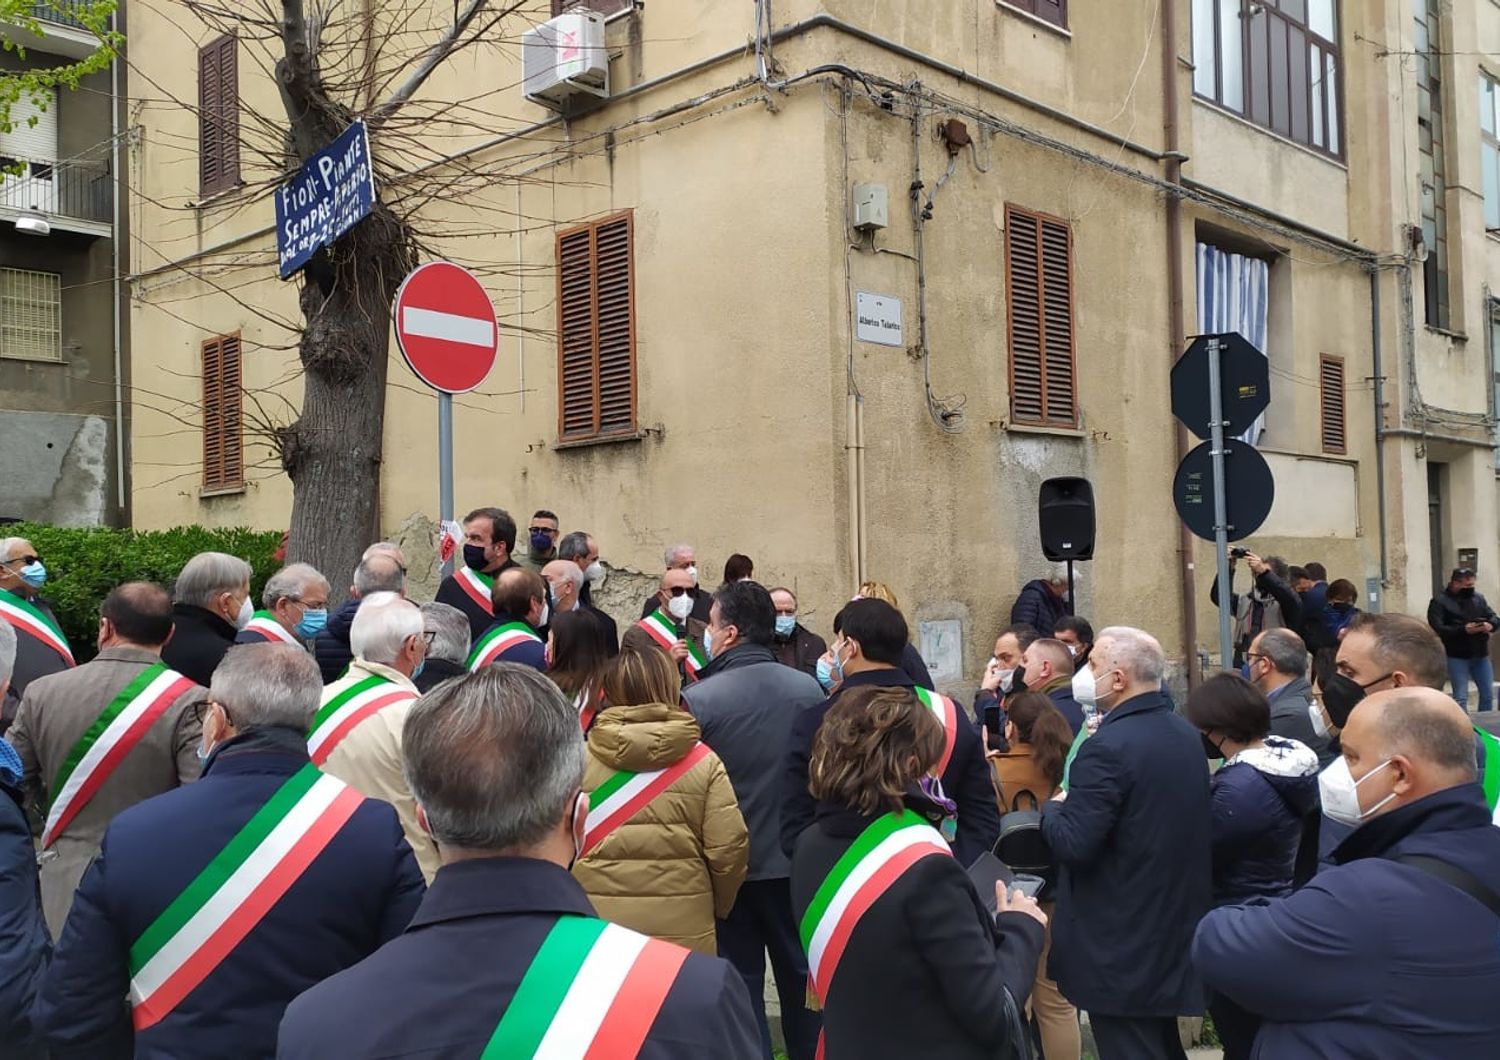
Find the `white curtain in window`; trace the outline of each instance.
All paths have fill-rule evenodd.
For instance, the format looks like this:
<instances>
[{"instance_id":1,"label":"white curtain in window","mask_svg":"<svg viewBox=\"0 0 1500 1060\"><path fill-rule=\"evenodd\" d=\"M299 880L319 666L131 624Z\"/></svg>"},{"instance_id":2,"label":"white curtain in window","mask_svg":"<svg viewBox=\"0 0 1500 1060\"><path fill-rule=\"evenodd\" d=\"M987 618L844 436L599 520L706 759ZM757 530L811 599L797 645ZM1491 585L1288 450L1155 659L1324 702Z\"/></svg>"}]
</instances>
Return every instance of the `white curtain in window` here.
<instances>
[{"instance_id":1,"label":"white curtain in window","mask_svg":"<svg viewBox=\"0 0 1500 1060\"><path fill-rule=\"evenodd\" d=\"M1205 243L1198 243L1196 248L1197 300L1197 329L1199 334L1238 332L1264 355L1267 341L1269 266L1263 259L1231 253ZM1265 427L1265 414L1261 415L1240 438L1253 445L1258 443Z\"/></svg>"}]
</instances>

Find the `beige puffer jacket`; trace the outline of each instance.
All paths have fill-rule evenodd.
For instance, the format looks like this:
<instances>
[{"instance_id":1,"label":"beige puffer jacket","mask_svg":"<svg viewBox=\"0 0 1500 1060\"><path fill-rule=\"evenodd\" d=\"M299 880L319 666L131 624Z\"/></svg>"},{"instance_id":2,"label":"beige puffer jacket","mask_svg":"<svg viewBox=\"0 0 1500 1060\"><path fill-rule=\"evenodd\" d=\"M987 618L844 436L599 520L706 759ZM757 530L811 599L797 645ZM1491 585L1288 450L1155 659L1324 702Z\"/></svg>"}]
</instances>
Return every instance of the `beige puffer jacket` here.
<instances>
[{"instance_id":1,"label":"beige puffer jacket","mask_svg":"<svg viewBox=\"0 0 1500 1060\"><path fill-rule=\"evenodd\" d=\"M730 782L720 758L711 754L630 819L617 827L575 864L573 871L602 919L712 955L716 954L715 920L728 914L747 871L748 835ZM600 712L588 737L589 760L584 782L584 791L593 791L618 771L644 772L667 768L683 758L700 739L699 725L685 710L661 703L613 708Z\"/></svg>"}]
</instances>

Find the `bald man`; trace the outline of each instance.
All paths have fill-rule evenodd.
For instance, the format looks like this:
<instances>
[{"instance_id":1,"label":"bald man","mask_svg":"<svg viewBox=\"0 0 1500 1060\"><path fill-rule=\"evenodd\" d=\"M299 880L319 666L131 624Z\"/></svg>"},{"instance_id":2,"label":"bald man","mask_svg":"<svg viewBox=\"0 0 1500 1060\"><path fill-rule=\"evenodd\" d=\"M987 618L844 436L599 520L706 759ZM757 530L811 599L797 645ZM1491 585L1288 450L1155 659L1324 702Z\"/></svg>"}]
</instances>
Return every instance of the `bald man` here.
<instances>
[{"instance_id":1,"label":"bald man","mask_svg":"<svg viewBox=\"0 0 1500 1060\"><path fill-rule=\"evenodd\" d=\"M1355 827L1334 852L1334 864L1293 895L1262 905L1216 909L1200 923L1193 946L1193 960L1207 984L1262 1019L1255 1055L1405 1058L1492 1056L1500 1037L1500 944L1500 837L1477 779L1473 734L1467 716L1449 696L1427 687L1407 687L1372 693L1353 710L1341 734L1342 754L1320 777L1324 812Z\"/></svg>"},{"instance_id":2,"label":"bald man","mask_svg":"<svg viewBox=\"0 0 1500 1060\"><path fill-rule=\"evenodd\" d=\"M1082 706L1074 697L1072 683L1074 672L1073 656L1064 642L1051 638L1039 638L1026 647L1021 657L1021 669L1016 672L1021 675L1028 690L1046 694L1068 722L1075 737L1082 728L1085 718Z\"/></svg>"}]
</instances>

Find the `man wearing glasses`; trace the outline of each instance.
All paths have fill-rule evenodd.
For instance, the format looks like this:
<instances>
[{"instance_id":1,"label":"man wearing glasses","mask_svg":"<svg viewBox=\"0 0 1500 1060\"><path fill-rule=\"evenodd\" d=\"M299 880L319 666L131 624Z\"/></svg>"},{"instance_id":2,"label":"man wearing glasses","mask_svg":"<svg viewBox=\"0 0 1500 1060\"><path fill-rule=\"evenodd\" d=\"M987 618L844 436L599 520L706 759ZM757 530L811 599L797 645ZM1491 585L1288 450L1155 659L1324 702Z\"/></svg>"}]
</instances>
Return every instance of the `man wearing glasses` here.
<instances>
[{"instance_id":1,"label":"man wearing glasses","mask_svg":"<svg viewBox=\"0 0 1500 1060\"><path fill-rule=\"evenodd\" d=\"M10 690L6 694L0 716L0 734L15 715L15 708L30 682L40 677L70 668L73 664L71 650L48 603L39 594L47 579L47 569L30 541L16 536L0 540L0 620L11 624L17 633L17 649Z\"/></svg>"},{"instance_id":2,"label":"man wearing glasses","mask_svg":"<svg viewBox=\"0 0 1500 1060\"><path fill-rule=\"evenodd\" d=\"M559 520L555 513L548 510L542 509L535 512L529 524L527 538L527 551L521 560L527 568L540 573L543 567L558 558L558 544L561 537Z\"/></svg>"}]
</instances>

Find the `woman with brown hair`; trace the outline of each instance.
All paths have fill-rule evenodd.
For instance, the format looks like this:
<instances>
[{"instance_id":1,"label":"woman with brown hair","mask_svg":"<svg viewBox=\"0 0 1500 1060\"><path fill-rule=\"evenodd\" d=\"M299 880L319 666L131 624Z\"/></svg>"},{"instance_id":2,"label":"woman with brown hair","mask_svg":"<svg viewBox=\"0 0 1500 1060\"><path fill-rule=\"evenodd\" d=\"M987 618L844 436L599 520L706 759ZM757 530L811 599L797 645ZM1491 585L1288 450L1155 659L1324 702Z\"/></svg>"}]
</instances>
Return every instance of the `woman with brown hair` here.
<instances>
[{"instance_id":1,"label":"woman with brown hair","mask_svg":"<svg viewBox=\"0 0 1500 1060\"><path fill-rule=\"evenodd\" d=\"M989 754L1001 813L1039 809L1061 786L1067 757L1075 738L1068 722L1046 694L1028 691L1015 694L1007 700L1005 734L1009 750ZM1044 1060L1077 1060L1082 1052L1077 1009L1063 997L1055 982L1047 976L1047 960L1050 952L1051 928L1049 923L1031 991L1031 1007L1039 1025ZM1042 909L1050 917L1055 903L1043 900Z\"/></svg>"},{"instance_id":2,"label":"woman with brown hair","mask_svg":"<svg viewBox=\"0 0 1500 1060\"><path fill-rule=\"evenodd\" d=\"M601 634L601 624L590 611L580 610L556 614L550 622L545 648L547 674L579 710L582 727L587 731L601 706L600 684L610 659L606 652Z\"/></svg>"},{"instance_id":3,"label":"woman with brown hair","mask_svg":"<svg viewBox=\"0 0 1500 1060\"><path fill-rule=\"evenodd\" d=\"M583 787L590 800L581 853L572 870L602 919L716 956L715 920L728 915L746 873L749 837L730 781L720 759L701 742L698 722L680 706L680 676L671 658L657 648L625 646L602 677L605 705L587 734L588 760Z\"/></svg>"},{"instance_id":4,"label":"woman with brown hair","mask_svg":"<svg viewBox=\"0 0 1500 1060\"><path fill-rule=\"evenodd\" d=\"M847 690L827 713L814 741L808 786L818 802L815 822L799 837L792 863L792 901L808 956L813 990L823 1005L827 1060L932 1056L952 1060L992 1060L1023 1031L1007 996L1022 1005L1031 986L1046 920L1034 901L996 886L999 915L992 915L936 827L955 810L931 775L945 746L942 725L908 688L861 686Z\"/></svg>"}]
</instances>

